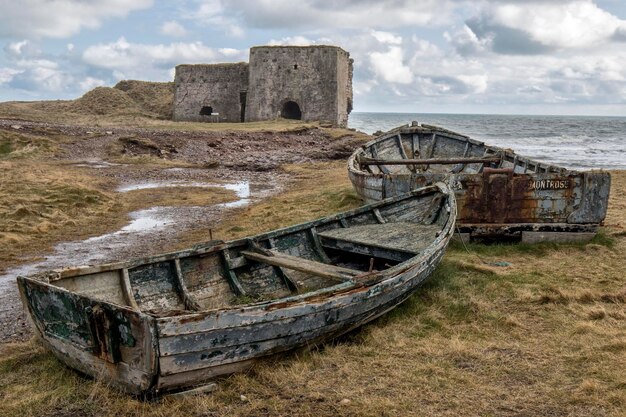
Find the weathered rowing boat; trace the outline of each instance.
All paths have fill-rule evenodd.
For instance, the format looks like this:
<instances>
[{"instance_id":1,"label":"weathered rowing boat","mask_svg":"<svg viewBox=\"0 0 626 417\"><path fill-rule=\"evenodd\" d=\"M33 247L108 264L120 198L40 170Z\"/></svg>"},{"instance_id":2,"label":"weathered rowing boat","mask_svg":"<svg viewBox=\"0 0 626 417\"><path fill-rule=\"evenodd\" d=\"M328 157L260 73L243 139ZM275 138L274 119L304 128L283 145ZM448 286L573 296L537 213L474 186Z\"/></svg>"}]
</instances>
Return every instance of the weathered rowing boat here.
<instances>
[{"instance_id":1,"label":"weathered rowing boat","mask_svg":"<svg viewBox=\"0 0 626 417\"><path fill-rule=\"evenodd\" d=\"M71 367L135 394L178 389L202 383L217 376L245 369L257 358L334 337L371 321L404 301L433 271L443 255L454 230L456 207L454 194L442 183L341 214L240 240L208 243L190 250L135 261L54 271L32 277L17 277L22 299L43 342L62 361Z\"/></svg>"},{"instance_id":2,"label":"weathered rowing boat","mask_svg":"<svg viewBox=\"0 0 626 417\"><path fill-rule=\"evenodd\" d=\"M358 194L367 202L373 202L451 177L458 202L457 228L464 238L488 236L517 239L527 242L546 240L587 240L593 236L606 215L610 185L610 174L602 171L577 172L539 162L520 156L509 150L491 146L445 129L414 123L410 126L402 126L384 134L355 151L348 162L349 176Z\"/></svg>"}]
</instances>

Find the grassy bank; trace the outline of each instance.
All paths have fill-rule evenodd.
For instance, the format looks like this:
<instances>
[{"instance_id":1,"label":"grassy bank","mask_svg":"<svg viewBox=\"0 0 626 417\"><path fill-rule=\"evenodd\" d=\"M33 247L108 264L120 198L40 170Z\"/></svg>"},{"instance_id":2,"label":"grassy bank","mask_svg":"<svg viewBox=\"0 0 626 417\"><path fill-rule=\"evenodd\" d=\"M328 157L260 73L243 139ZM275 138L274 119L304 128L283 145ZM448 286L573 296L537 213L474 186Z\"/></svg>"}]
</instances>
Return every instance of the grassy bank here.
<instances>
[{"instance_id":1,"label":"grassy bank","mask_svg":"<svg viewBox=\"0 0 626 417\"><path fill-rule=\"evenodd\" d=\"M118 193L113 191L109 181L91 176L81 169L52 162L32 161L0 161L0 262L0 272L41 252L49 250L57 242L81 239L102 234L119 229L129 222L128 212L158 206L193 206L228 202L237 199L234 192L219 188L201 187L171 187Z\"/></svg>"},{"instance_id":2,"label":"grassy bank","mask_svg":"<svg viewBox=\"0 0 626 417\"><path fill-rule=\"evenodd\" d=\"M44 416L91 415L171 416L320 415L506 415L561 416L572 415L619 416L626 407L626 283L624 261L626 257L626 172L615 172L606 230L589 245L480 245L452 246L432 280L405 304L371 324L337 341L308 352L301 352L262 362L251 371L224 379L213 395L180 399L166 398L153 402L144 402L128 397L68 370L34 342L1 346L0 365L0 415ZM217 238L228 239L299 222L359 205L340 162L285 167L297 176L292 186L282 194L236 212L234 216L223 221L216 232ZM207 231L199 231L180 246L201 239ZM508 267L492 266L497 261L508 261Z\"/></svg>"},{"instance_id":3,"label":"grassy bank","mask_svg":"<svg viewBox=\"0 0 626 417\"><path fill-rule=\"evenodd\" d=\"M84 126L92 128L113 129L123 126L174 131L200 132L287 132L320 127L320 122L303 122L298 120L278 119L274 120L242 123L213 123L191 122L177 122L160 117L156 117L144 111L129 111L129 107L124 107L115 101L100 97L96 97L86 101L89 107L100 106L102 113L88 111L81 105L81 99L70 101L10 102L0 103L0 118L15 120L17 125L22 120L26 120L47 123L65 123L77 126ZM334 128L324 125L325 131L334 138L347 135L346 129ZM367 138L365 134L351 132L352 135Z\"/></svg>"},{"instance_id":4,"label":"grassy bank","mask_svg":"<svg viewBox=\"0 0 626 417\"><path fill-rule=\"evenodd\" d=\"M66 135L60 127L48 126L34 127L26 129L0 129L0 272L31 257L51 248L56 242L81 239L117 230L129 222L128 212L156 206L188 206L225 203L236 199L235 193L221 188L201 187L178 187L157 188L120 193L115 191L116 180L76 164L69 163L59 158L62 145L78 143L84 138ZM138 173L169 168L208 168L204 165L198 165L180 160L172 160L147 154L134 156L125 153L120 139L104 151L103 159L109 162L124 164L124 170ZM308 126L296 121L285 121L240 125L247 131L262 131L279 132L302 129ZM345 135L347 131L339 129L322 129L330 140ZM150 131L150 119L142 118L143 127ZM84 139L95 134L85 128ZM188 124L192 129L200 129L201 124ZM162 122L166 125L176 126L173 122ZM205 130L210 130L211 126L204 125Z\"/></svg>"}]
</instances>

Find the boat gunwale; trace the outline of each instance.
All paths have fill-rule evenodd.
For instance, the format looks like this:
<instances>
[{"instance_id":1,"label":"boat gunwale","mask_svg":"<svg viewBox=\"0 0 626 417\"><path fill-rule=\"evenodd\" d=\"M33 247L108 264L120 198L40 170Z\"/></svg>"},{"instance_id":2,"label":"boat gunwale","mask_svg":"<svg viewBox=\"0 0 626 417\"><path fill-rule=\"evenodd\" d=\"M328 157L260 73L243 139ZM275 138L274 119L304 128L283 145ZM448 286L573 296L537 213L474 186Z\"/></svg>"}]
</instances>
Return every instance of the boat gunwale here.
<instances>
[{"instance_id":1,"label":"boat gunwale","mask_svg":"<svg viewBox=\"0 0 626 417\"><path fill-rule=\"evenodd\" d=\"M172 318L191 321L224 311L238 311L242 313L261 307L265 310L274 310L278 306L283 309L300 305L307 302L321 304L336 296L347 295L353 291L366 291L372 287L383 283L426 261L446 246L454 232L456 220L456 199L453 191L445 184L440 182L433 185L414 190L399 197L410 198L409 194L431 187L437 187L442 193L448 197L448 201L442 201L441 206L449 208L448 221L442 226L438 236L421 252L403 262L386 269L366 276L372 278L377 277L376 281L372 279L365 283L351 281L317 291L270 300L247 304L239 306L193 312L166 317L157 317L157 323L161 323ZM321 295L328 295L327 297L311 302L310 299L315 299ZM343 285L347 285L336 292L332 289ZM398 197L394 197L383 201L393 200Z\"/></svg>"},{"instance_id":2,"label":"boat gunwale","mask_svg":"<svg viewBox=\"0 0 626 417\"><path fill-rule=\"evenodd\" d=\"M419 132L430 133L439 133L443 136L464 142L468 142L476 146L483 146L501 156L505 162L512 162L515 157L518 164L525 163L534 166L536 170L540 167L548 168L546 172L528 172L523 175L537 175L554 173L549 169L554 168L555 172L579 175L583 173L608 172L603 169L594 169L581 171L569 169L552 164L532 159L518 154L511 149L487 144L483 142L453 131L437 126L424 124L415 126L407 124L390 130L378 136L357 148L348 159L348 171L357 175L361 175L379 178L388 175L394 176L399 174L372 173L360 168L357 156L365 154L365 150L380 142L392 139L399 134L414 134ZM482 173L477 172L475 173L447 173L447 175L478 175ZM437 174L426 171L416 174L424 177L436 175ZM405 174L408 175L415 175L415 173Z\"/></svg>"},{"instance_id":3,"label":"boat gunwale","mask_svg":"<svg viewBox=\"0 0 626 417\"><path fill-rule=\"evenodd\" d=\"M357 289L363 290L392 278L428 258L437 248L444 247L454 231L457 207L454 193L447 184L440 182L416 189L398 196L388 198L347 211L307 222L285 227L249 237L209 245L212 241L185 251L173 252L135 260L98 265L46 271L30 276L18 276L17 280L35 281L41 284L63 291L109 304L129 311L136 312L152 317L160 322L177 318L193 320L226 311L248 312L261 307L265 310L275 309L279 305L295 305L325 296L320 302L345 294ZM284 233L297 232L324 224L371 211L376 208L412 198L438 192L448 197L443 200L440 207L449 210L447 222L441 228L438 235L422 252L407 260L382 271L373 272L362 277L368 280L363 282L351 280L311 292L274 299L245 304L198 311L181 312L173 315L157 314L108 301L98 300L94 297L77 293L53 284L54 281L97 273L133 268L141 265L172 260L187 257L214 253L231 248L247 244L250 239L267 239ZM47 279L42 281L42 276Z\"/></svg>"}]
</instances>

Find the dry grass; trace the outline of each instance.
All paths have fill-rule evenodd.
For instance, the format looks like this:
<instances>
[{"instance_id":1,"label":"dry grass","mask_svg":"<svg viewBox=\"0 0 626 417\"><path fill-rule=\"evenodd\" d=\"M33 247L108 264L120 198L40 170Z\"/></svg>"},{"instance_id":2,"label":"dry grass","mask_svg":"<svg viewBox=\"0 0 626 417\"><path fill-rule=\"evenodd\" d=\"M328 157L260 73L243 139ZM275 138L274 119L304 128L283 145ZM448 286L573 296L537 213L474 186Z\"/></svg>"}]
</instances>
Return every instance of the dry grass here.
<instances>
[{"instance_id":1,"label":"dry grass","mask_svg":"<svg viewBox=\"0 0 626 417\"><path fill-rule=\"evenodd\" d=\"M304 122L296 120L278 119L270 121L243 123L218 123L176 122L172 121L174 94L174 82L149 82L133 80L119 81L114 87L98 87L86 93L81 97L74 100L34 101L30 102L0 102L0 118L55 123L66 123L94 127L114 128L123 125L131 127L147 127L177 131L220 131L255 132L262 131L281 132L299 130L315 127L322 127L333 140L348 135L347 129L337 129L318 122ZM364 139L370 138L366 134L350 132L351 136L360 136Z\"/></svg>"},{"instance_id":2,"label":"dry grass","mask_svg":"<svg viewBox=\"0 0 626 417\"><path fill-rule=\"evenodd\" d=\"M163 189L134 191L122 194L112 191L115 184L101 177L94 177L85 170L72 165L64 165L52 158L59 144L70 139L55 131L41 128L41 132L22 133L0 130L0 272L30 256L50 248L55 242L85 238L118 229L128 222L127 212L160 205L175 206L189 206L232 201L236 198L234 193L220 188L192 187L171 187ZM124 162L152 166L187 166L153 156L119 158Z\"/></svg>"},{"instance_id":3,"label":"dry grass","mask_svg":"<svg viewBox=\"0 0 626 417\"><path fill-rule=\"evenodd\" d=\"M134 100L145 111L153 113L160 118L168 119L172 118L173 110L174 92L175 90L173 82L152 82L132 80L125 80L117 83L114 88L126 92L130 98Z\"/></svg>"},{"instance_id":4,"label":"dry grass","mask_svg":"<svg viewBox=\"0 0 626 417\"><path fill-rule=\"evenodd\" d=\"M177 131L260 132L286 132L321 127L334 140L347 135L347 130L322 126L318 122L304 122L297 120L279 119L266 121L243 123L222 123L176 122L165 119L167 104L162 101L167 101L160 93L156 96L161 100L155 104L158 108L151 108L148 104L152 93L149 87L130 87L118 84L115 88L99 87L87 93L79 99L66 101L10 102L0 103L0 118L41 122L64 123L93 127L114 128L122 125L130 127L139 127ZM351 135L366 139L370 136L357 132L350 132ZM128 91L122 90L128 87Z\"/></svg>"},{"instance_id":5,"label":"dry grass","mask_svg":"<svg viewBox=\"0 0 626 417\"><path fill-rule=\"evenodd\" d=\"M47 248L55 242L71 236L76 237L103 232L105 227L101 222L92 222L104 216L120 219L107 227L114 227L126 221L124 206L113 199L111 195L98 189L98 182L76 170L71 170L56 165L26 160L10 161L0 161L0 271L17 262L20 258Z\"/></svg>"},{"instance_id":6,"label":"dry grass","mask_svg":"<svg viewBox=\"0 0 626 417\"><path fill-rule=\"evenodd\" d=\"M622 416L626 407L626 201L626 171L614 172L607 227L603 234L587 245L469 245L470 254L461 246L452 246L430 282L405 304L371 324L339 340L310 351L303 351L261 362L250 372L223 379L214 395L179 399L165 398L150 403L132 398L68 370L34 341L0 346L0 416L40 416L101 415L138 416L359 415L610 416ZM21 256L41 250L54 242L117 229L128 211L154 205L199 204L209 193L221 202L233 197L222 190L185 188L134 191L120 195L111 191L112 184L90 177L85 170L59 164L48 158L63 137L44 138L4 132L0 133L0 270ZM296 177L283 194L235 212L217 227L216 238L228 239L298 223L359 205L347 178L344 161L283 167ZM67 121L115 126L120 121L176 130L301 130L302 123L288 121L212 125L149 120L142 116L73 115L54 113L70 102L0 103L0 117L29 115L42 121L57 115ZM172 249L205 240L206 231L199 230L193 235L181 236ZM137 157L136 164L154 163L155 158ZM507 261L511 266L495 267L496 261Z\"/></svg>"},{"instance_id":7,"label":"dry grass","mask_svg":"<svg viewBox=\"0 0 626 417\"><path fill-rule=\"evenodd\" d=\"M362 203L347 182L345 161L334 161L302 165L287 165L282 168L293 175L295 179L287 193L278 195L262 201L257 204L237 210L233 215L223 219L213 231L214 239L228 240L256 234L283 226L293 225L324 216L357 207ZM180 236L177 242L177 246L170 249L180 249L202 240L204 236L208 236L208 230L198 229Z\"/></svg>"},{"instance_id":8,"label":"dry grass","mask_svg":"<svg viewBox=\"0 0 626 417\"><path fill-rule=\"evenodd\" d=\"M471 255L462 247L452 246L432 280L409 301L386 316L335 343L326 344L317 350L296 353L262 362L249 373L236 375L222 381L216 394L182 399L166 398L147 403L126 396L69 371L34 342L4 346L0 362L0 415L47 416L71 415L192 416L303 415L395 415L620 416L626 408L626 276L624 267L626 236L619 233L624 214L614 206L624 203L626 172L615 173L608 225L604 234L588 245L470 245ZM298 175L297 181L283 194L238 212L219 227L220 238L236 237L298 222L357 205L342 163L336 163L285 167ZM490 265L496 261L510 261L508 268Z\"/></svg>"},{"instance_id":9,"label":"dry grass","mask_svg":"<svg viewBox=\"0 0 626 417\"><path fill-rule=\"evenodd\" d=\"M127 114L141 115L141 109L135 101L125 92L116 88L104 87L98 87L86 93L78 99L73 101L67 110L69 112L78 114L95 115L111 115L120 114L129 115Z\"/></svg>"},{"instance_id":10,"label":"dry grass","mask_svg":"<svg viewBox=\"0 0 626 417\"><path fill-rule=\"evenodd\" d=\"M227 202L234 199L234 193L218 188L185 187L180 189L169 188L120 194L113 191L114 184L102 178L91 176L88 171L72 165L64 165L53 158L60 143L76 140L64 135L53 127L30 128L29 132L0 130L0 272L49 248L57 242L86 238L119 229L128 221L127 212L157 205L177 206ZM122 154L122 140L112 147L107 158L110 162L124 163L128 170L169 167L198 167L185 161L173 160L154 155L150 151L159 148L149 139L131 136L122 139L136 142L136 146L146 150L146 154L132 155ZM305 129L310 125L295 121L230 124L242 130L280 131ZM111 91L114 98L126 93L113 89L100 91L96 89L86 95L108 98ZM204 240L201 230L192 235L182 237L175 247L180 247L193 239ZM335 138L348 134L347 130L322 128ZM29 103L31 109L49 105L66 106L64 102ZM194 129L212 130L216 125L198 124L188 124ZM162 122L166 126L182 128L173 122ZM146 118L141 118L144 127L151 128ZM110 122L116 118L110 115L102 117ZM60 112L58 117L67 117L66 113ZM297 166L285 169L298 170ZM0 107L10 103L0 103Z\"/></svg>"},{"instance_id":11,"label":"dry grass","mask_svg":"<svg viewBox=\"0 0 626 417\"><path fill-rule=\"evenodd\" d=\"M89 123L105 120L118 119L171 118L172 112L174 89L173 83L162 83L128 80L119 82L115 87L98 87L86 93L81 97L74 100L64 100L29 102L12 102L0 103L0 117L5 118L49 122L72 122L81 121Z\"/></svg>"},{"instance_id":12,"label":"dry grass","mask_svg":"<svg viewBox=\"0 0 626 417\"><path fill-rule=\"evenodd\" d=\"M237 199L234 192L215 187L172 187L117 193L111 190L112 184L102 179L88 175L86 171L70 166L22 160L18 162L0 161L0 271L24 260L26 256L33 255L50 248L55 242L81 239L117 230L129 221L127 212L157 206L193 206L228 202Z\"/></svg>"},{"instance_id":13,"label":"dry grass","mask_svg":"<svg viewBox=\"0 0 626 417\"><path fill-rule=\"evenodd\" d=\"M206 206L214 204L219 204L234 201L237 197L234 191L216 187L166 187L129 191L118 197L123 201L127 209L134 210L159 206L164 207L193 206Z\"/></svg>"},{"instance_id":14,"label":"dry grass","mask_svg":"<svg viewBox=\"0 0 626 417\"><path fill-rule=\"evenodd\" d=\"M4 130L0 130L0 161L21 160L30 157L37 157L54 149L58 143L64 140L60 137L48 137L33 135L28 135Z\"/></svg>"}]
</instances>

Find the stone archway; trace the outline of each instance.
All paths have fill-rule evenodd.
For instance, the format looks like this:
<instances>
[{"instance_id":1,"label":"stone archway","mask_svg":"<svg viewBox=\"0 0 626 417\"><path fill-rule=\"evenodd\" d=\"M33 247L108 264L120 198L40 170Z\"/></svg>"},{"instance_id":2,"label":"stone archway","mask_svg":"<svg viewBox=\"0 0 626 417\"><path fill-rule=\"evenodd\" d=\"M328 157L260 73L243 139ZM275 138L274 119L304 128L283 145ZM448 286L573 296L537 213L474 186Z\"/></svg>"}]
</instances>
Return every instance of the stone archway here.
<instances>
[{"instance_id":1,"label":"stone archway","mask_svg":"<svg viewBox=\"0 0 626 417\"><path fill-rule=\"evenodd\" d=\"M289 119L300 120L302 119L302 115L300 107L296 102L292 101L288 101L284 103L280 114L282 118Z\"/></svg>"},{"instance_id":2,"label":"stone archway","mask_svg":"<svg viewBox=\"0 0 626 417\"><path fill-rule=\"evenodd\" d=\"M211 116L213 112L213 110L212 106L203 106L201 109L199 114L203 116Z\"/></svg>"}]
</instances>

